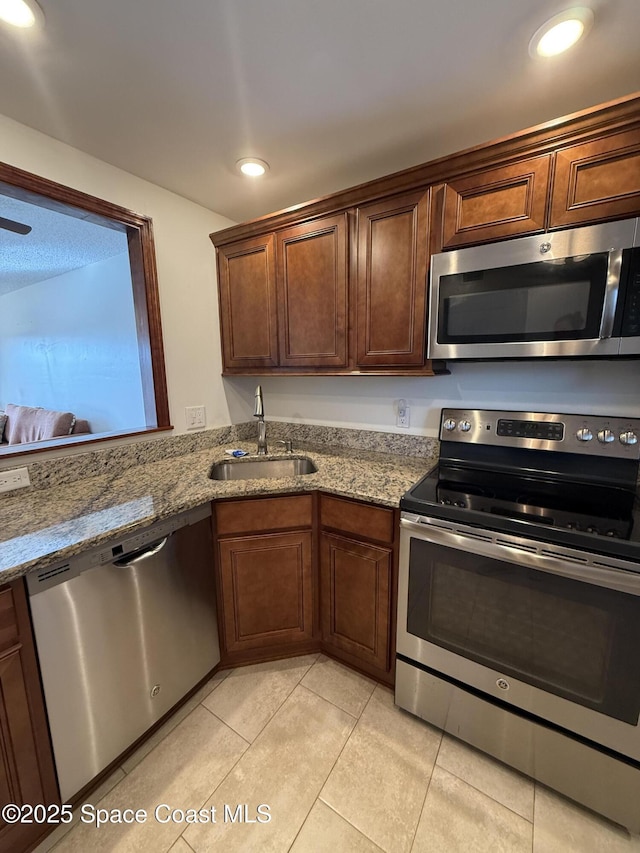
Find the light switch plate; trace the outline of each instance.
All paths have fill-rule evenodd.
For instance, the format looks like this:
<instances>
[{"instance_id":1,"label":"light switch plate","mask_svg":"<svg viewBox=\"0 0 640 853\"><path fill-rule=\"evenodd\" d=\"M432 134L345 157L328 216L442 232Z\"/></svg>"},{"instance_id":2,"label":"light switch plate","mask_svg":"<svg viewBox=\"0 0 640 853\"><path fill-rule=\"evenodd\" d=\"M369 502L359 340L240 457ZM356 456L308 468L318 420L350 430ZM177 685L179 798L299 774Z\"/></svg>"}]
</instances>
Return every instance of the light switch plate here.
<instances>
[{"instance_id":1,"label":"light switch plate","mask_svg":"<svg viewBox=\"0 0 640 853\"><path fill-rule=\"evenodd\" d=\"M205 406L185 407L186 428L189 430L203 428L206 426L206 415Z\"/></svg>"}]
</instances>

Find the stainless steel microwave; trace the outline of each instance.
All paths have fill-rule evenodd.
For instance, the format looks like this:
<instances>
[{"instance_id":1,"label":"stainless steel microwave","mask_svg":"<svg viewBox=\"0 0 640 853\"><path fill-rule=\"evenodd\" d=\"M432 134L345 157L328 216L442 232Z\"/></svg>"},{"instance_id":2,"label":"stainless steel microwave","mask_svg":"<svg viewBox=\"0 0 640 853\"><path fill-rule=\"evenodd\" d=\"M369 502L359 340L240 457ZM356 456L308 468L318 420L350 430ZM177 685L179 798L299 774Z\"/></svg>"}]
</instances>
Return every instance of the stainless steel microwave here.
<instances>
[{"instance_id":1,"label":"stainless steel microwave","mask_svg":"<svg viewBox=\"0 0 640 853\"><path fill-rule=\"evenodd\" d=\"M631 219L522 238L434 255L431 261L430 309L428 355L432 359L501 359L505 358L623 356L640 354L640 219Z\"/></svg>"}]
</instances>

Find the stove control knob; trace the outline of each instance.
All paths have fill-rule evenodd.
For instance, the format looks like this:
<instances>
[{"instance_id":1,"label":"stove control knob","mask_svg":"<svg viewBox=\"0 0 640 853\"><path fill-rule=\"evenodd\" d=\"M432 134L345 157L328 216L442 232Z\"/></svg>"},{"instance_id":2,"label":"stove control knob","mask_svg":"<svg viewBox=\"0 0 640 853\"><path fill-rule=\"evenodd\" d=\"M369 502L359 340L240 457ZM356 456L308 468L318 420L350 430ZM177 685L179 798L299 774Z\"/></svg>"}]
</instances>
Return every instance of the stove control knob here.
<instances>
[{"instance_id":1,"label":"stove control knob","mask_svg":"<svg viewBox=\"0 0 640 853\"><path fill-rule=\"evenodd\" d=\"M461 420L458 424L458 429L463 432L467 432L471 429L471 425L469 421L465 420Z\"/></svg>"},{"instance_id":2,"label":"stove control knob","mask_svg":"<svg viewBox=\"0 0 640 853\"><path fill-rule=\"evenodd\" d=\"M638 438L636 434L632 431L625 431L620 434L619 439L620 443L624 445L634 445L638 443Z\"/></svg>"},{"instance_id":3,"label":"stove control knob","mask_svg":"<svg viewBox=\"0 0 640 853\"><path fill-rule=\"evenodd\" d=\"M449 418L444 421L443 426L446 431L451 431L455 429L456 425L456 424L455 420Z\"/></svg>"},{"instance_id":4,"label":"stove control knob","mask_svg":"<svg viewBox=\"0 0 640 853\"><path fill-rule=\"evenodd\" d=\"M586 428L581 428L577 431L576 436L579 441L583 442L587 442L593 440L593 434L590 429L585 427Z\"/></svg>"},{"instance_id":5,"label":"stove control knob","mask_svg":"<svg viewBox=\"0 0 640 853\"><path fill-rule=\"evenodd\" d=\"M602 444L609 444L615 440L615 436L613 432L609 429L603 429L598 432L598 441Z\"/></svg>"}]
</instances>

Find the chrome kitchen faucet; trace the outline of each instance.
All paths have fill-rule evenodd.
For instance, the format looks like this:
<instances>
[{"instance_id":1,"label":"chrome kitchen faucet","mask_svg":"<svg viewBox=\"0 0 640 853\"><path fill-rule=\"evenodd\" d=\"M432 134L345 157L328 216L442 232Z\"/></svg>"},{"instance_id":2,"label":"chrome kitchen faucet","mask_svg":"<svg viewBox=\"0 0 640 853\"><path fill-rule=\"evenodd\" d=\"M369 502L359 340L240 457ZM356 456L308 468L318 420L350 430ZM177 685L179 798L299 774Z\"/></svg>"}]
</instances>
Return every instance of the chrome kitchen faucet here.
<instances>
[{"instance_id":1,"label":"chrome kitchen faucet","mask_svg":"<svg viewBox=\"0 0 640 853\"><path fill-rule=\"evenodd\" d=\"M257 385L255 395L254 417L258 418L258 428L257 451L258 455L267 455L266 426L264 419L264 406L261 386Z\"/></svg>"}]
</instances>

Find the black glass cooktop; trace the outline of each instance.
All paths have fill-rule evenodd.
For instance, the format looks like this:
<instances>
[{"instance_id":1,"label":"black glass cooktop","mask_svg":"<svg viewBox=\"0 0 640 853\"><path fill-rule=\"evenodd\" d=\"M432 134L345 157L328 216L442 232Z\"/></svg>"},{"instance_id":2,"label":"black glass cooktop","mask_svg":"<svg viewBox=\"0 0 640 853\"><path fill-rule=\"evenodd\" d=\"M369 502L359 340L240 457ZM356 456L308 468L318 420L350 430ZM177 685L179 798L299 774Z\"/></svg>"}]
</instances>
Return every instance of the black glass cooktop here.
<instances>
[{"instance_id":1,"label":"black glass cooktop","mask_svg":"<svg viewBox=\"0 0 640 853\"><path fill-rule=\"evenodd\" d=\"M480 469L464 466L439 464L405 494L400 504L402 510L431 517L449 519L494 530L503 530L537 539L560 542L575 547L635 558L640 557L640 508L634 490L617 486L580 483Z\"/></svg>"}]
</instances>

